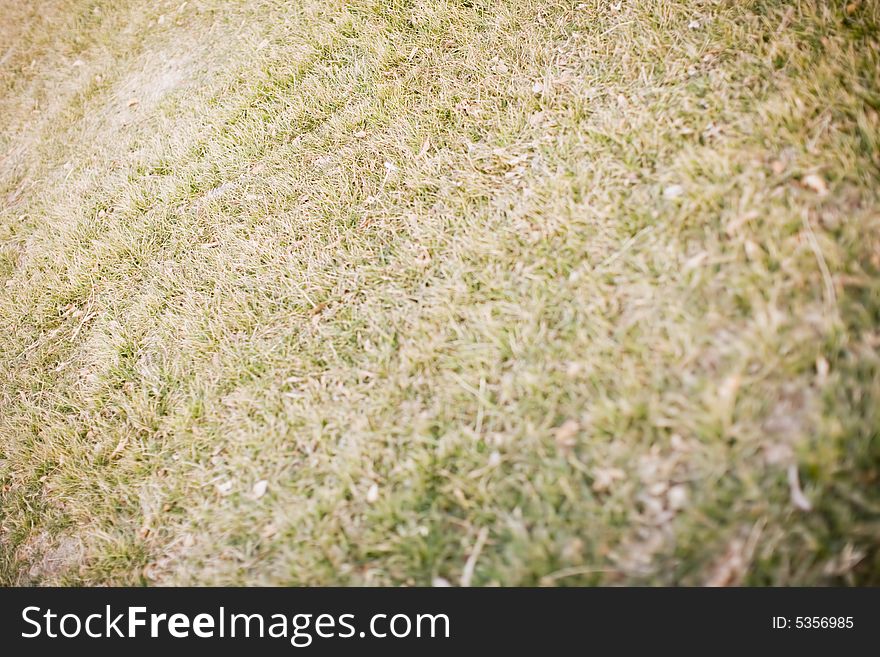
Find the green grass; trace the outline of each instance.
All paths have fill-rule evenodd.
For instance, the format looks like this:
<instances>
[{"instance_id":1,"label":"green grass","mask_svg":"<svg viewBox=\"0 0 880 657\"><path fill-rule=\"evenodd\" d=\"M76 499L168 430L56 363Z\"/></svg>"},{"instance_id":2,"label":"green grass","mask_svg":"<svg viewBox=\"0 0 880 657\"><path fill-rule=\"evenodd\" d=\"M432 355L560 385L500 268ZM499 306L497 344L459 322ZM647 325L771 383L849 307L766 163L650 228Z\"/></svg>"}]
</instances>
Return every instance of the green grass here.
<instances>
[{"instance_id":1,"label":"green grass","mask_svg":"<svg viewBox=\"0 0 880 657\"><path fill-rule=\"evenodd\" d=\"M410 584L880 584L880 2L747 1L253 0L136 3L131 0L0 1L0 582L8 584Z\"/></svg>"}]
</instances>

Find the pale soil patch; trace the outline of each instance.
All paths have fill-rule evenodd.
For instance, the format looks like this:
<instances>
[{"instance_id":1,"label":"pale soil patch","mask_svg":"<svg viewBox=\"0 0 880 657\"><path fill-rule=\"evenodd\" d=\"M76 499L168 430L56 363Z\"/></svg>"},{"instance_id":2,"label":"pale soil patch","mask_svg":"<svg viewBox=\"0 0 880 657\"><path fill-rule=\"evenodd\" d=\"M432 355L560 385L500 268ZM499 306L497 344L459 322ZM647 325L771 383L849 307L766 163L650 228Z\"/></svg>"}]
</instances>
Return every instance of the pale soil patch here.
<instances>
[{"instance_id":1,"label":"pale soil patch","mask_svg":"<svg viewBox=\"0 0 880 657\"><path fill-rule=\"evenodd\" d=\"M196 64L196 55L192 53L169 55L161 51L157 52L152 51L143 54L137 63L130 66L131 72L118 82L111 98L112 117L102 129L109 130L117 130L136 121L138 117L149 116L166 93L185 86L191 79L191 74Z\"/></svg>"},{"instance_id":2,"label":"pale soil patch","mask_svg":"<svg viewBox=\"0 0 880 657\"><path fill-rule=\"evenodd\" d=\"M18 562L29 564L29 568L21 570L12 584L20 586L36 583L57 581L70 572L75 573L83 562L84 550L80 540L74 536L54 535L49 532L42 532L33 536L18 548L15 557Z\"/></svg>"}]
</instances>

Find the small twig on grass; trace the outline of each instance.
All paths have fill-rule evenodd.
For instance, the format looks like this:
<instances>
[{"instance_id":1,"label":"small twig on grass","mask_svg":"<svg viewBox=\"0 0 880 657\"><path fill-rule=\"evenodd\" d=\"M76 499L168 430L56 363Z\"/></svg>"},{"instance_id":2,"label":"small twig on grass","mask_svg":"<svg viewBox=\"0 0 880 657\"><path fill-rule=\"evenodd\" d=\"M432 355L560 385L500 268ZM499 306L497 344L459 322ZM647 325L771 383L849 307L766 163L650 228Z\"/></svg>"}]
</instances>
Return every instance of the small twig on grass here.
<instances>
[{"instance_id":1,"label":"small twig on grass","mask_svg":"<svg viewBox=\"0 0 880 657\"><path fill-rule=\"evenodd\" d=\"M596 269L596 271L600 271L612 263L627 252L639 238L653 230L653 226L646 226L626 240L620 249L619 249L604 260Z\"/></svg>"},{"instance_id":2,"label":"small twig on grass","mask_svg":"<svg viewBox=\"0 0 880 657\"><path fill-rule=\"evenodd\" d=\"M825 288L826 298L826 302L831 307L837 307L837 299L832 276L829 268L819 245L806 212L803 215L803 223L808 241L813 252L816 258L822 275Z\"/></svg>"},{"instance_id":3,"label":"small twig on grass","mask_svg":"<svg viewBox=\"0 0 880 657\"><path fill-rule=\"evenodd\" d=\"M460 581L461 587L469 587L472 579L477 561L486 541L488 537L488 528L483 527L479 533L473 549L465 564Z\"/></svg>"}]
</instances>

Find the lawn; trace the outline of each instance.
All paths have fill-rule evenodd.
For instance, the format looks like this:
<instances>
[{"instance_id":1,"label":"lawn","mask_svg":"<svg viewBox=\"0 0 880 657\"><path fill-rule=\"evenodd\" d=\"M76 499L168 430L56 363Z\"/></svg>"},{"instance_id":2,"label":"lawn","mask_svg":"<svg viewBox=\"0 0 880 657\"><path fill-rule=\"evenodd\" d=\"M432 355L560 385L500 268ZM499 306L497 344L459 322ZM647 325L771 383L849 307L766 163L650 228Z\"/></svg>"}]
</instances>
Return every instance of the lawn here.
<instances>
[{"instance_id":1,"label":"lawn","mask_svg":"<svg viewBox=\"0 0 880 657\"><path fill-rule=\"evenodd\" d=\"M0 0L0 584L594 585L880 585L880 1L746 0L174 0Z\"/></svg>"}]
</instances>

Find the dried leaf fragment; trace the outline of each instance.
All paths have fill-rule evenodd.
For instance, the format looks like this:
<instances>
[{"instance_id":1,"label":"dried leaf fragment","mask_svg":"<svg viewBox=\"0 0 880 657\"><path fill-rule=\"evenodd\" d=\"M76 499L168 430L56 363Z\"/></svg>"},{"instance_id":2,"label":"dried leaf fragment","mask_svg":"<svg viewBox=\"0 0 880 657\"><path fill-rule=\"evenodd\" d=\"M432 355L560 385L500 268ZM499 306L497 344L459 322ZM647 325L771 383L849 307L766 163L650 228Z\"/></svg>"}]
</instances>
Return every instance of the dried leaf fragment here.
<instances>
[{"instance_id":1,"label":"dried leaf fragment","mask_svg":"<svg viewBox=\"0 0 880 657\"><path fill-rule=\"evenodd\" d=\"M827 184L823 178L817 174L810 174L803 177L801 182L804 186L820 196L824 196L828 194L828 188Z\"/></svg>"},{"instance_id":2,"label":"dried leaf fragment","mask_svg":"<svg viewBox=\"0 0 880 657\"><path fill-rule=\"evenodd\" d=\"M621 469L615 468L596 468L593 472L593 480L592 489L596 492L604 492L610 489L616 481L621 480L625 478L625 474Z\"/></svg>"},{"instance_id":3,"label":"dried leaf fragment","mask_svg":"<svg viewBox=\"0 0 880 657\"><path fill-rule=\"evenodd\" d=\"M260 499L267 491L269 484L267 480L260 480L255 483L252 490L255 499Z\"/></svg>"},{"instance_id":4,"label":"dried leaf fragment","mask_svg":"<svg viewBox=\"0 0 880 657\"><path fill-rule=\"evenodd\" d=\"M554 436L555 442L558 448L563 449L569 449L575 445L575 437L580 429L580 425L578 421L570 418L554 430Z\"/></svg>"},{"instance_id":5,"label":"dried leaf fragment","mask_svg":"<svg viewBox=\"0 0 880 657\"><path fill-rule=\"evenodd\" d=\"M746 545L744 541L740 539L734 539L730 544L727 551L719 561L714 570L705 584L708 587L724 587L735 585L740 581L748 566L748 560L746 556Z\"/></svg>"},{"instance_id":6,"label":"dried leaf fragment","mask_svg":"<svg viewBox=\"0 0 880 657\"><path fill-rule=\"evenodd\" d=\"M683 509L687 505L689 496L687 486L680 484L670 488L667 493L667 503L669 508L676 511Z\"/></svg>"},{"instance_id":7,"label":"dried leaf fragment","mask_svg":"<svg viewBox=\"0 0 880 657\"><path fill-rule=\"evenodd\" d=\"M664 198L670 200L678 198L683 195L684 191L683 187L680 185L669 185L664 189L663 194Z\"/></svg>"}]
</instances>

